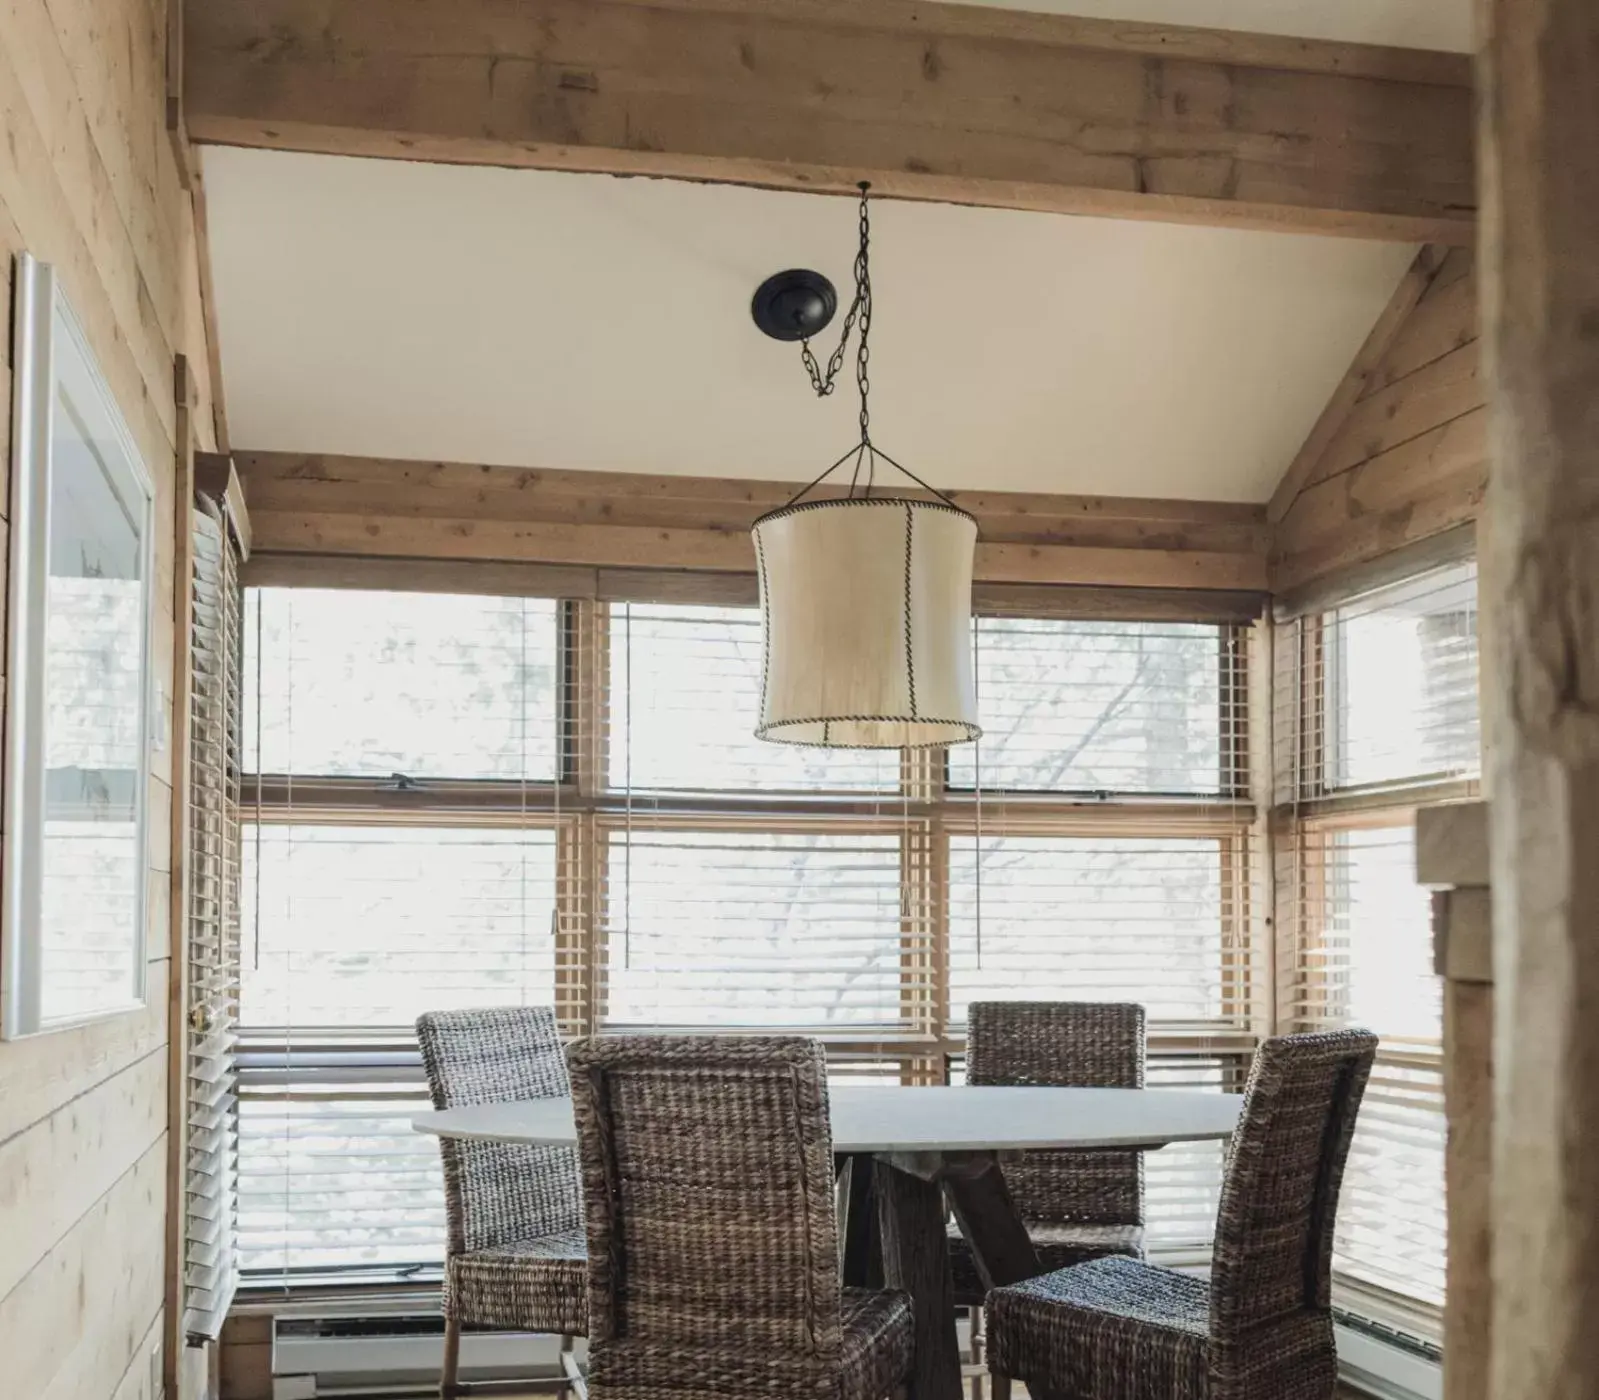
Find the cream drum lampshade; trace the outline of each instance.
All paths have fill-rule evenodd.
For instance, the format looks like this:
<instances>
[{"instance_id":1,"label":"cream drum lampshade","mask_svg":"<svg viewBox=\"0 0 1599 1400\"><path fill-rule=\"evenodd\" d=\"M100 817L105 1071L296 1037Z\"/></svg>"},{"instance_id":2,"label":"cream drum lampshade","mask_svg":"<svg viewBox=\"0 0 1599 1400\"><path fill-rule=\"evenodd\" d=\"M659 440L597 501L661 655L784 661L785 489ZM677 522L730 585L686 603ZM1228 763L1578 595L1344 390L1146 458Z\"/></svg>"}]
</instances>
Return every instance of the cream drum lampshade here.
<instances>
[{"instance_id":1,"label":"cream drum lampshade","mask_svg":"<svg viewBox=\"0 0 1599 1400\"><path fill-rule=\"evenodd\" d=\"M971 651L971 601L976 521L957 507L939 502L883 497L856 497L791 504L760 517L754 525L764 632L763 694L757 736L775 742L833 747L916 748L970 741L979 737Z\"/></svg>"}]
</instances>

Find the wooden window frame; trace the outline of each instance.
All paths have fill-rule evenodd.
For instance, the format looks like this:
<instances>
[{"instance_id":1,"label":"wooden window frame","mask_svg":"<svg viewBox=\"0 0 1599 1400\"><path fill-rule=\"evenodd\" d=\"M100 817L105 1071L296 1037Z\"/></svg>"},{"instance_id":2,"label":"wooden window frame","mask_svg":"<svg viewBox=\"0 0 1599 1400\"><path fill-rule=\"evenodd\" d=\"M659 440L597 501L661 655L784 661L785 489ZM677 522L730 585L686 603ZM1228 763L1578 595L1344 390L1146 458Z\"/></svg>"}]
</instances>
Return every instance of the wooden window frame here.
<instances>
[{"instance_id":1,"label":"wooden window frame","mask_svg":"<svg viewBox=\"0 0 1599 1400\"><path fill-rule=\"evenodd\" d=\"M591 1034L605 1025L605 836L625 819L637 829L717 829L748 832L893 830L912 834L901 844L903 1024L894 1034L823 1036L851 1053L864 1048L900 1062L907 1083L942 1078L945 1059L964 1052L964 1031L949 1024L949 855L952 836L1000 830L993 817L978 818L979 795L949 788L942 755L912 754L903 759L899 788L886 793L687 795L652 796L645 811L606 785L606 699L610 603L592 596L563 600L558 626L562 663L559 781L534 783L511 781L421 782L409 791L378 786L366 778L245 775L242 797L248 819L268 824L435 825L460 828L553 827L557 834L556 1000L562 1031L569 1035ZM1216 838L1222 845L1224 955L1249 968L1216 1024L1152 1028L1151 1051L1248 1051L1265 1029L1251 990L1264 922L1252 875L1260 857L1250 832L1259 810L1250 793L1238 792L1221 798L1163 799L1120 793L1103 802L1028 792L1004 795L1004 829L1008 834L1050 836L1168 835ZM1196 602L1195 620L1222 628L1219 734L1230 773L1250 772L1249 750L1258 727L1249 724L1250 675L1256 664L1245 625L1215 620ZM681 576L669 591L673 601L728 605L726 581ZM1076 614L1042 595L981 611L995 617ZM1109 620L1134 620L1132 613L1108 608ZM989 789L981 799L991 809L997 793Z\"/></svg>"}]
</instances>

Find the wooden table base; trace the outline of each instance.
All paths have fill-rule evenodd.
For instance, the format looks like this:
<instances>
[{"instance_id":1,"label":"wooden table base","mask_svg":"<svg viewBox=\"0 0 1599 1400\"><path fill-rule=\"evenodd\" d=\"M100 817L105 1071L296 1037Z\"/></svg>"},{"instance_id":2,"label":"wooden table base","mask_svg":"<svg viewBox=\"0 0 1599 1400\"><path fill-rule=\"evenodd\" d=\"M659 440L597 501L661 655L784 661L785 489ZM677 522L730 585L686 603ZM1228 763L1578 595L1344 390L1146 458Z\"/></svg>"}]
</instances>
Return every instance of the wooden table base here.
<instances>
[{"instance_id":1,"label":"wooden table base","mask_svg":"<svg viewBox=\"0 0 1599 1400\"><path fill-rule=\"evenodd\" d=\"M910 1394L917 1400L962 1400L960 1362L946 1231L943 1193L939 1183L879 1162L873 1185L877 1202L885 1285L910 1294L915 1319L914 1360Z\"/></svg>"},{"instance_id":2,"label":"wooden table base","mask_svg":"<svg viewBox=\"0 0 1599 1400\"><path fill-rule=\"evenodd\" d=\"M877 1157L870 1179L880 1237L883 1283L910 1293L915 1319L915 1360L911 1393L918 1400L961 1400L962 1385L946 1221L946 1191L986 1286L1017 1282L1041 1272L1038 1259L1006 1186L1000 1164L991 1152ZM846 1239L861 1229L858 1222L846 1221ZM859 1178L851 1176L852 1203Z\"/></svg>"},{"instance_id":3,"label":"wooden table base","mask_svg":"<svg viewBox=\"0 0 1599 1400\"><path fill-rule=\"evenodd\" d=\"M973 1175L958 1173L944 1177L944 1189L961 1230L972 1249L974 1261L985 1289L1016 1283L1036 1276L1043 1270L1025 1226L1013 1202L999 1164L992 1161L985 1170Z\"/></svg>"}]
</instances>

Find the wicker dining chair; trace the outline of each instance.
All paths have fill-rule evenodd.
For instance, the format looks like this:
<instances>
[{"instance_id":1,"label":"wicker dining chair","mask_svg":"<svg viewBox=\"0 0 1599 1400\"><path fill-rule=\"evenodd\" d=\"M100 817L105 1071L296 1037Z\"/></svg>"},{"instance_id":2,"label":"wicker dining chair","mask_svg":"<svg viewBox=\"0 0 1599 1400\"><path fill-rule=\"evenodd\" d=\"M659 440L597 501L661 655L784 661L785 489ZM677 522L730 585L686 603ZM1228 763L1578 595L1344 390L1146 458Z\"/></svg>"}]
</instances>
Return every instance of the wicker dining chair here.
<instances>
[{"instance_id":1,"label":"wicker dining chair","mask_svg":"<svg viewBox=\"0 0 1599 1400\"><path fill-rule=\"evenodd\" d=\"M1145 1010L1138 1004L1069 1002L974 1002L968 1009L966 1082L973 1085L1120 1088L1142 1088L1145 1081ZM1005 1180L1045 1273L1108 1255L1143 1256L1143 1153L1138 1151L1067 1151L1031 1151L1003 1166ZM957 1305L977 1308L987 1292L969 1245L953 1223L948 1243Z\"/></svg>"},{"instance_id":2,"label":"wicker dining chair","mask_svg":"<svg viewBox=\"0 0 1599 1400\"><path fill-rule=\"evenodd\" d=\"M587 1271L581 1190L575 1153L569 1148L548 1148L441 1138L448 1236L443 1301L446 1326L441 1395L459 1395L459 1357L462 1326L556 1334L562 1338L563 1376L558 1382L528 1386L541 1389L581 1387L570 1344L587 1328ZM518 1007L427 1013L418 1018L417 1031L434 1107L441 1109L567 1095L567 1070L552 1008Z\"/></svg>"},{"instance_id":3,"label":"wicker dining chair","mask_svg":"<svg viewBox=\"0 0 1599 1400\"><path fill-rule=\"evenodd\" d=\"M588 1384L592 1400L754 1400L881 1400L908 1385L914 1329L908 1296L900 1292L840 1288L825 1061L820 1044L800 1038L637 1036L577 1040L567 1049L587 1213L590 1299Z\"/></svg>"},{"instance_id":4,"label":"wicker dining chair","mask_svg":"<svg viewBox=\"0 0 1599 1400\"><path fill-rule=\"evenodd\" d=\"M1283 1037L1266 1041L1256 1053L1223 1182L1210 1280L1124 1258L1106 1258L992 1291L987 1299L989 1358L995 1400L1008 1400L1011 1379L1024 1381L1034 1394L1066 1395L1076 1400L1332 1400L1337 1370L1331 1302L1331 1261L1337 1200L1359 1106L1378 1045L1374 1034L1354 1030Z\"/></svg>"}]
</instances>

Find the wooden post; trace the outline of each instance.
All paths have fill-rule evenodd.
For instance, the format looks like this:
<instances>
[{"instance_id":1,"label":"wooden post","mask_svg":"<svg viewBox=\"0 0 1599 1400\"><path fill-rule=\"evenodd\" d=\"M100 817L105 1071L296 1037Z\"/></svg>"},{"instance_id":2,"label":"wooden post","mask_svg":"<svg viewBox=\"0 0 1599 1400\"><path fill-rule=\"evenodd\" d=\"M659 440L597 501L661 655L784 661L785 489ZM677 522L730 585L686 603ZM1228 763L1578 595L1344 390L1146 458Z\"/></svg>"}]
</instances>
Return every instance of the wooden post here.
<instances>
[{"instance_id":1,"label":"wooden post","mask_svg":"<svg viewBox=\"0 0 1599 1400\"><path fill-rule=\"evenodd\" d=\"M1495 1044L1492 1396L1497 1400L1585 1400L1599 1393L1599 1060L1599 621L1599 7L1590 0L1486 0L1479 92L1484 247L1481 259L1485 362L1494 422L1482 588L1485 615L1493 619L1495 663L1486 679L1498 1023Z\"/></svg>"},{"instance_id":2,"label":"wooden post","mask_svg":"<svg viewBox=\"0 0 1599 1400\"><path fill-rule=\"evenodd\" d=\"M1444 1400L1485 1400L1488 1395L1492 1318L1491 1269L1492 1045L1494 1002L1487 847L1487 806L1481 801L1423 809L1417 813L1416 840L1417 879L1432 887L1436 970L1442 979L1444 1087L1448 1117L1446 1184L1448 1207L1448 1267L1444 1335Z\"/></svg>"}]
</instances>

